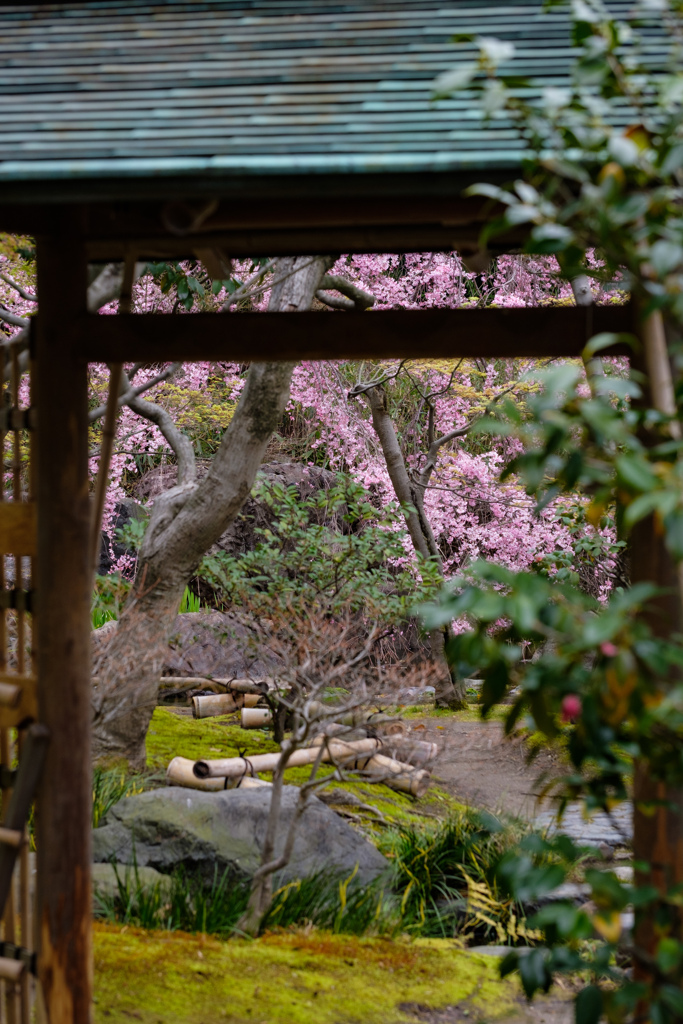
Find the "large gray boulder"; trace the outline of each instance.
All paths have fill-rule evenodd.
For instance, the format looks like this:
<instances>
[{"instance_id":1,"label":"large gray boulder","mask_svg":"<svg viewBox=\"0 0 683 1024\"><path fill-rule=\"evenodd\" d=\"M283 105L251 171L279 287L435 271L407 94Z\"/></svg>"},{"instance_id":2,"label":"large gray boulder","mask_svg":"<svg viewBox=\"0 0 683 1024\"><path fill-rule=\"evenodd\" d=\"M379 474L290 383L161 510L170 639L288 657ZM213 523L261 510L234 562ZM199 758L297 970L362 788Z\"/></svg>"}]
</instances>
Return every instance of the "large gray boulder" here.
<instances>
[{"instance_id":1,"label":"large gray boulder","mask_svg":"<svg viewBox=\"0 0 683 1024\"><path fill-rule=\"evenodd\" d=\"M133 864L167 873L180 865L199 870L209 879L229 869L238 876L250 876L259 865L271 796L270 789L233 790L211 793L178 788L165 788L127 797L111 809L104 822L93 834L94 861ZM299 824L292 857L288 866L276 876L278 883L307 876L323 868L350 875L357 865L359 883L369 883L388 867L388 861L367 841L317 798L312 798ZM298 799L298 788L284 786L277 850L279 854Z\"/></svg>"}]
</instances>

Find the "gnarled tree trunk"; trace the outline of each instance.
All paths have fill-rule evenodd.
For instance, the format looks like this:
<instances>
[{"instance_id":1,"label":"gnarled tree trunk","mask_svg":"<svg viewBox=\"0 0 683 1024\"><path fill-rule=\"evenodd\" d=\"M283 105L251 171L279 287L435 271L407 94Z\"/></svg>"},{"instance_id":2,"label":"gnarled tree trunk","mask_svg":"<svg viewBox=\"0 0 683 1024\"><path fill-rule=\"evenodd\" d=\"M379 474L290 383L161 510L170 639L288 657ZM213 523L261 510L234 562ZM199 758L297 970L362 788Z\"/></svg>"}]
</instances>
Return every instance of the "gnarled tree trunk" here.
<instances>
[{"instance_id":1,"label":"gnarled tree trunk","mask_svg":"<svg viewBox=\"0 0 683 1024\"><path fill-rule=\"evenodd\" d=\"M416 553L426 559L433 559L443 574L441 558L433 533L424 512L422 493L412 484L391 416L387 407L385 391L380 385L364 392L364 396L370 408L373 426L381 445L389 476L396 496L403 507L409 534ZM438 678L435 696L436 706L460 709L466 705L464 682L454 678L448 665L445 652L448 631L437 629L429 632L433 660L442 665L443 670Z\"/></svg>"},{"instance_id":2,"label":"gnarled tree trunk","mask_svg":"<svg viewBox=\"0 0 683 1024\"><path fill-rule=\"evenodd\" d=\"M140 553L137 576L114 636L95 668L97 679L93 692L93 753L99 762L128 761L133 768L145 766L145 737L157 699L159 679L165 652L183 592L205 553L235 519L251 489L267 445L288 400L293 363L252 364L240 401L206 477L197 484L191 452L178 484L156 501ZM331 261L326 258L300 258L279 262L280 271L288 261L291 275L274 287L268 310L291 312L307 310Z\"/></svg>"}]
</instances>

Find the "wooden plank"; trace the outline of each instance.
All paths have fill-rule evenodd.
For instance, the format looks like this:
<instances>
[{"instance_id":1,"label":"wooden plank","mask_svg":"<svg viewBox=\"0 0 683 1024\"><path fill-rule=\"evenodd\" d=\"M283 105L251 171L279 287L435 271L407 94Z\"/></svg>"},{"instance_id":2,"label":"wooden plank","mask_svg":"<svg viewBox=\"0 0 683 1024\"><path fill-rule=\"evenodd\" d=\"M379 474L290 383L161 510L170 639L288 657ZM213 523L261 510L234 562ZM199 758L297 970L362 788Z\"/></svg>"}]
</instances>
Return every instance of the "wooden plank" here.
<instances>
[{"instance_id":1,"label":"wooden plank","mask_svg":"<svg viewBox=\"0 0 683 1024\"><path fill-rule=\"evenodd\" d=\"M82 360L103 362L128 361L225 361L369 359L404 358L445 358L574 357L579 355L588 338L601 331L628 332L632 323L629 305L587 308L557 307L510 309L447 309L371 311L360 313L303 312L292 315L284 313L97 316L85 315L73 329L78 336L76 350ZM629 351L614 348L611 355Z\"/></svg>"},{"instance_id":2,"label":"wooden plank","mask_svg":"<svg viewBox=\"0 0 683 1024\"><path fill-rule=\"evenodd\" d=\"M35 556L37 549L37 520L35 503L25 502L1 502L0 507L0 555L10 554L15 555Z\"/></svg>"},{"instance_id":3,"label":"wooden plank","mask_svg":"<svg viewBox=\"0 0 683 1024\"><path fill-rule=\"evenodd\" d=\"M72 323L86 308L87 265L79 232L83 224L78 207L61 210L61 230L54 236L37 238L38 287L42 312L37 337L33 375L39 425L37 437L38 550L36 584L39 605L36 628L40 722L46 725L52 737L38 794L37 812L38 928L40 943L38 970L49 1024L88 1024L91 1020L92 980L91 865L92 798L90 752L90 618L91 580L88 545L91 514L88 490L87 372L85 364L74 357Z\"/></svg>"}]
</instances>

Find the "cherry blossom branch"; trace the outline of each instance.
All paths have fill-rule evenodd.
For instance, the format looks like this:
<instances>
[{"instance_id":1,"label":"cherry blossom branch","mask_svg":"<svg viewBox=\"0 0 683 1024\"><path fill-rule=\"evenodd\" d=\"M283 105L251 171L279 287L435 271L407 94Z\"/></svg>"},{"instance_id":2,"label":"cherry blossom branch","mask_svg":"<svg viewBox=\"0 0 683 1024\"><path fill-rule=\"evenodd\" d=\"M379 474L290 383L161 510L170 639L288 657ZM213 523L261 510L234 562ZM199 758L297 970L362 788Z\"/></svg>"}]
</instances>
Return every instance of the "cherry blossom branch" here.
<instances>
[{"instance_id":1,"label":"cherry blossom branch","mask_svg":"<svg viewBox=\"0 0 683 1024\"><path fill-rule=\"evenodd\" d=\"M428 450L426 463L416 482L422 500L424 496L424 491L427 486L435 468L440 448L451 441L467 435L477 422L487 414L499 400L512 391L518 386L520 381L516 381L494 397L487 405L481 415L475 417L462 427L453 430L432 441Z\"/></svg>"}]
</instances>

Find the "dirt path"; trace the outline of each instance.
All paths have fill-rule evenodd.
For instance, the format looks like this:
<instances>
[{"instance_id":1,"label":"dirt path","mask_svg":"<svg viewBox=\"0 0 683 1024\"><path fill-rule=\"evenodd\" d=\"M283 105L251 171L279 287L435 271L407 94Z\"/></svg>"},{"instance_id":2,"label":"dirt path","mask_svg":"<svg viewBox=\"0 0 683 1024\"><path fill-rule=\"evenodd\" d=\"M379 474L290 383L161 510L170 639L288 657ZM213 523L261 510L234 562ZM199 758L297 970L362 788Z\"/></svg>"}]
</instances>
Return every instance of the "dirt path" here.
<instances>
[{"instance_id":1,"label":"dirt path","mask_svg":"<svg viewBox=\"0 0 683 1024\"><path fill-rule=\"evenodd\" d=\"M520 742L505 739L502 723L495 721L487 722L464 720L455 715L451 717L426 718L410 720L411 735L436 742L440 749L433 771L434 781L463 802L498 813L502 812L532 821L539 811L548 805L540 801L536 794L539 787L539 776L557 771L556 757L547 752L540 753L532 765L527 764L527 754Z\"/></svg>"}]
</instances>

